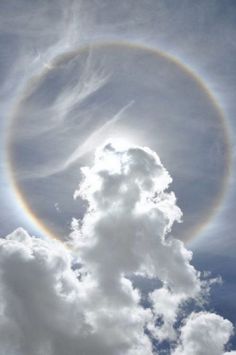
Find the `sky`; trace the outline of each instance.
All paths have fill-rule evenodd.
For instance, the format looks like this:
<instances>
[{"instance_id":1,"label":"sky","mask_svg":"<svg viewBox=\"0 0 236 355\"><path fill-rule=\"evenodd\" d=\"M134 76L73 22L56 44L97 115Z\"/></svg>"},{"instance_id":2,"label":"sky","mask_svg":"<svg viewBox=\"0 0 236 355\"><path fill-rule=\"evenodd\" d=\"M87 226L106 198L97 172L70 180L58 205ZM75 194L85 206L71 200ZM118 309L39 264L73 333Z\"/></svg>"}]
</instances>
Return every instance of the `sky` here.
<instances>
[{"instance_id":1,"label":"sky","mask_svg":"<svg viewBox=\"0 0 236 355\"><path fill-rule=\"evenodd\" d=\"M1 137L0 172L1 213L0 217L1 249L0 255L2 316L0 341L3 354L21 355L128 354L214 355L235 354L236 344L233 328L236 323L236 296L235 185L235 122L236 106L234 96L236 85L235 57L236 53L236 7L233 0L180 0L175 2L167 0L56 0L9 0L0 3L0 133ZM203 336L206 332L212 333L213 342ZM128 336L123 329L130 329Z\"/></svg>"}]
</instances>

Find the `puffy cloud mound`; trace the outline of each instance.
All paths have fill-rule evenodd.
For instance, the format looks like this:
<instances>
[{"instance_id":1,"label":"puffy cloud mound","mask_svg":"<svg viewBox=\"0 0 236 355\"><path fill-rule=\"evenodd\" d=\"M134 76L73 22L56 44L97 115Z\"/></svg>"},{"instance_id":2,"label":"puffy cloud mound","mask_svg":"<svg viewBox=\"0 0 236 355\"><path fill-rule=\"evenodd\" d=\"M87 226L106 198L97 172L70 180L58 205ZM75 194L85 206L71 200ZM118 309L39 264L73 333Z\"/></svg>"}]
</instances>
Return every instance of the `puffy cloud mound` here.
<instances>
[{"instance_id":1,"label":"puffy cloud mound","mask_svg":"<svg viewBox=\"0 0 236 355\"><path fill-rule=\"evenodd\" d=\"M151 354L151 343L142 330L149 313L138 306L138 294L131 295L130 285L123 283L124 290L123 294L128 296L116 309L113 302L109 303L109 298L104 298L95 281L92 277L84 275L80 282L80 275L73 269L71 254L57 242L45 242L40 239L30 237L24 230L20 229L1 240L0 255L1 283L0 295L1 301L1 331L0 336L1 354L48 355L108 354Z\"/></svg>"},{"instance_id":2,"label":"puffy cloud mound","mask_svg":"<svg viewBox=\"0 0 236 355\"><path fill-rule=\"evenodd\" d=\"M79 258L99 284L103 297L118 301L124 298L123 285L125 275L136 274L141 274L151 278L157 278L163 282L163 289L157 291L150 295L150 300L153 305L154 320L148 324L148 328L157 339L162 340L176 336L173 326L177 318L178 308L181 302L191 297L197 297L200 291L200 283L198 274L190 263L192 255L185 248L182 242L167 235L175 221L180 221L182 214L176 203L175 193L166 191L172 180L156 153L147 148L133 147L120 148L108 143L96 151L94 165L90 168L83 168L84 179L75 195L80 196L88 202L88 210L79 228L73 235L77 247ZM169 307L159 307L163 293L170 301L172 297L172 313ZM156 328L155 323L156 319L161 316L163 320L163 325Z\"/></svg>"},{"instance_id":3,"label":"puffy cloud mound","mask_svg":"<svg viewBox=\"0 0 236 355\"><path fill-rule=\"evenodd\" d=\"M84 178L74 196L87 200L87 212L82 220L73 220L73 231L69 239L67 247L56 241L46 241L28 235L24 230L20 229L0 241L0 297L1 303L0 340L1 354L34 355L147 355L158 354L158 350L154 348L154 344L162 344L163 339L170 342L174 355L185 354L197 355L206 354L223 354L225 345L232 333L232 326L230 322L214 314L206 313L191 313L180 330L177 326L183 305L190 300L198 300L203 292L199 274L190 263L192 255L184 246L182 242L169 235L173 223L181 219L181 210L177 207L174 193L168 190L171 178L157 155L148 148L132 147L120 147L109 143L96 151L95 160L92 167L83 168ZM135 288L132 279L133 274L160 280L161 286L149 294L145 294L142 289ZM203 330L215 336L210 337L200 336Z\"/></svg>"},{"instance_id":4,"label":"puffy cloud mound","mask_svg":"<svg viewBox=\"0 0 236 355\"><path fill-rule=\"evenodd\" d=\"M213 313L203 312L198 313L192 313L186 321L185 325L182 327L180 339L181 343L177 348L173 355L187 355L191 354L198 355L222 355L224 350L224 346L228 341L233 332L233 327L231 323L227 320L218 315ZM230 352L227 354L232 354L236 352Z\"/></svg>"},{"instance_id":5,"label":"puffy cloud mound","mask_svg":"<svg viewBox=\"0 0 236 355\"><path fill-rule=\"evenodd\" d=\"M171 177L161 163L159 157L148 148L133 147L125 149L117 149L109 143L97 151L93 168L83 168L84 179L75 195L87 200L89 205L87 213L78 232L74 234L74 238L77 242L79 256L81 261L95 274L97 279L105 286L107 280L113 284L119 286L122 275L132 273L143 274L149 277L158 277L162 282L167 284L174 292L194 297L199 290L199 283L197 271L189 263L192 256L186 249L181 241L166 236L175 220L179 222L182 214L176 203L174 192L165 192L171 181Z\"/></svg>"}]
</instances>

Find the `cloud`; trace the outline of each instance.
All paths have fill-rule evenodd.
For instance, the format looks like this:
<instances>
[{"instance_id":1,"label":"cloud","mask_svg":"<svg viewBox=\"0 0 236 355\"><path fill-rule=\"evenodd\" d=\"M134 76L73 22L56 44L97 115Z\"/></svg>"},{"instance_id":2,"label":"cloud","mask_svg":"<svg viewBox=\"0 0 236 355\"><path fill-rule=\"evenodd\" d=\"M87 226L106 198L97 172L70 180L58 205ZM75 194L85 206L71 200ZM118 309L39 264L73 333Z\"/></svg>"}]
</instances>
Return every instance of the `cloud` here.
<instances>
[{"instance_id":1,"label":"cloud","mask_svg":"<svg viewBox=\"0 0 236 355\"><path fill-rule=\"evenodd\" d=\"M93 53L92 49L88 49L88 53L84 61L82 71L74 62L74 58L76 58L76 53L71 49L67 56L59 55L58 57L45 65L49 70L44 71L44 74L53 75L57 70L61 70L64 74L69 76L70 80L61 79L63 83L60 87L61 91L57 93L56 98L48 104L48 102L37 112L30 113L35 116L23 132L26 136L30 135L32 137L42 135L51 131L56 130L57 134L66 130L65 126L66 122L68 130L68 121L70 120L68 116L75 107L79 110L81 104L93 94L104 86L108 82L109 75L104 68L96 63L93 58ZM43 123L41 128L37 124L40 116ZM35 87L30 88L34 93ZM36 88L40 89L40 82ZM73 52L71 58L69 54ZM73 75L69 72L73 70Z\"/></svg>"},{"instance_id":2,"label":"cloud","mask_svg":"<svg viewBox=\"0 0 236 355\"><path fill-rule=\"evenodd\" d=\"M151 344L143 330L144 324L150 313L139 307L137 303L139 296L131 287L127 280L122 283L122 290L123 300L118 297L116 302L109 302L109 297L105 296L94 278L84 275L80 281L81 276L72 267L72 256L59 242L46 242L37 238L31 238L23 229L19 229L1 241L0 255L1 275L1 286L0 290L1 306L1 335L0 340L2 353L14 353L27 355L42 354L98 354L102 355L109 354L131 353L138 354L151 354ZM128 333L123 329L129 329ZM136 350L131 351L133 346Z\"/></svg>"},{"instance_id":3,"label":"cloud","mask_svg":"<svg viewBox=\"0 0 236 355\"><path fill-rule=\"evenodd\" d=\"M83 144L78 147L77 148L66 161L62 166L59 171L67 169L70 165L74 163L82 156L88 152L91 151L91 146L96 142L97 144L100 139L101 141L102 134L107 133L107 129L108 130L117 122L123 118L123 115L126 111L128 109L134 104L134 101L130 101L130 102L117 112L113 117L108 120L103 124L96 130L90 134Z\"/></svg>"},{"instance_id":4,"label":"cloud","mask_svg":"<svg viewBox=\"0 0 236 355\"><path fill-rule=\"evenodd\" d=\"M42 178L48 177L55 174L65 171L67 169L87 153L91 151L93 145L99 143L103 138L104 134L106 134L113 128L114 124L124 118L124 114L134 103L134 101L130 101L128 104L123 107L115 114L110 118L102 124L90 134L88 136L83 143L78 145L76 149L62 162L57 166L47 166L46 169L42 169L36 172L36 176ZM103 73L100 78L96 74L96 72L90 72L91 78L87 77L83 80L82 84L79 81L78 86L81 86L81 93L80 91L76 97L76 89L71 96L70 93L71 87L66 94L65 98L60 98L62 105L61 107L56 104L55 105L56 110L59 112L55 115L56 119L50 128L53 130L60 125L60 121L64 121L68 112L72 110L72 109L75 104L79 104L90 95L97 91L106 83L107 79ZM62 131L65 130L64 122L62 122ZM30 178L34 175L31 173ZM46 129L48 130L48 126Z\"/></svg>"},{"instance_id":5,"label":"cloud","mask_svg":"<svg viewBox=\"0 0 236 355\"><path fill-rule=\"evenodd\" d=\"M44 178L64 171L79 158L89 151L88 145L92 137L97 138L102 132L121 118L122 114L131 104L131 102L116 114L112 117L106 117L106 123L101 123L97 117L98 103L88 103L89 98L103 88L107 83L109 78L109 74L101 63L97 63L93 56L93 50L88 47L81 63L78 64L77 52L71 50L74 48L62 48L61 43L57 43L53 48L49 48L48 52L38 59L39 63L35 63L32 69L31 79L28 83L23 95L21 99L24 104L23 112L19 113L19 119L26 119L27 125L22 125L17 135L16 140L21 146L25 146L26 142L37 142L43 139L45 143L38 151L36 146L32 147L34 154L31 153L29 159L38 154L41 158L33 168L28 166L26 162L22 162L22 171L19 175L21 179ZM59 82L55 83L55 86L50 84L50 77L57 74L59 78ZM46 67L38 74L37 69L37 65ZM93 121L92 133L89 133L91 122ZM67 55L64 56L60 53L67 50ZM33 100L29 101L29 96L33 96ZM78 134L80 138L80 144L78 144ZM43 158L47 152L47 160ZM54 153L49 156L48 153L52 151ZM50 86L50 91L45 87ZM79 53L83 56L83 50ZM38 124L40 120L40 128ZM96 118L96 125L94 122Z\"/></svg>"},{"instance_id":6,"label":"cloud","mask_svg":"<svg viewBox=\"0 0 236 355\"><path fill-rule=\"evenodd\" d=\"M89 207L79 233L85 237L80 239L75 235L78 245L78 253L84 264L89 265L92 257L91 269L94 264L104 269L97 277L103 279L107 273L112 272L114 281L118 281L123 273L145 274L149 277L158 277L161 281L167 282L174 291L194 296L199 290L198 274L189 263L191 259L191 253L185 249L183 243L170 237L166 239L166 234L171 228L175 221L180 221L182 213L176 205L176 199L174 193L165 191L172 180L168 173L161 163L159 157L148 148L131 147L123 150L115 147L109 143L97 152L93 168L81 168L85 178L75 196L80 196L88 201ZM105 259L108 255L113 251L113 257Z\"/></svg>"},{"instance_id":7,"label":"cloud","mask_svg":"<svg viewBox=\"0 0 236 355\"><path fill-rule=\"evenodd\" d=\"M190 263L192 256L181 241L173 238L169 233L174 222L181 220L182 213L176 204L175 194L168 189L172 180L156 153L145 147L123 146L107 143L96 151L94 165L82 169L83 179L73 197L86 199L87 211L82 220L72 219L72 232L66 245L29 236L22 228L0 240L0 298L1 302L0 345L3 353L22 355L79 355L151 355L159 352L153 348L154 342L161 346L163 339L173 345L173 355L183 354L202 355L201 348L214 349L209 354L223 354L224 347L232 333L233 328L230 322L217 315L204 312L193 313L185 320L182 329L178 328L179 317L183 317L181 310L188 301L197 301L202 298L203 288L199 274ZM140 275L154 280L158 278L162 286L146 295L141 288L135 288L132 282L132 275ZM218 338L200 336L204 328ZM191 353L194 342L197 346Z\"/></svg>"},{"instance_id":8,"label":"cloud","mask_svg":"<svg viewBox=\"0 0 236 355\"><path fill-rule=\"evenodd\" d=\"M191 354L198 355L223 355L224 347L233 333L233 327L231 323L227 320L216 314L212 313L204 312L198 313L192 313L186 321L184 326L182 327L180 339L181 343L174 352L173 355L187 355ZM229 354L233 354L235 352L229 352Z\"/></svg>"},{"instance_id":9,"label":"cloud","mask_svg":"<svg viewBox=\"0 0 236 355\"><path fill-rule=\"evenodd\" d=\"M168 339L168 340L175 341L177 337L176 329L174 329L174 325L178 319L180 305L184 303L188 298L188 296L181 294L177 294L169 291L165 286L161 288L156 290L150 294L150 300L153 307L154 312L155 316L154 318L154 322L149 324L149 329L156 338L161 341ZM162 322L160 327L156 327L156 321Z\"/></svg>"}]
</instances>

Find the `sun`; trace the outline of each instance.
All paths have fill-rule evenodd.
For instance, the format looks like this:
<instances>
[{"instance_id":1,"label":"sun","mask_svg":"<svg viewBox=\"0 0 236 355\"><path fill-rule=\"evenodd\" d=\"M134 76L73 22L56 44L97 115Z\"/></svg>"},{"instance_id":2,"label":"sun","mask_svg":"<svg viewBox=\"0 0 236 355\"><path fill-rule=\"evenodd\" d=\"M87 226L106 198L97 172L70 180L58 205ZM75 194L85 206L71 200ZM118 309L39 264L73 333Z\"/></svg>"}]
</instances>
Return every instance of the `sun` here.
<instances>
[{"instance_id":1,"label":"sun","mask_svg":"<svg viewBox=\"0 0 236 355\"><path fill-rule=\"evenodd\" d=\"M122 137L110 137L110 138L106 140L104 145L109 144L109 143L117 149L121 151L126 149L132 146L136 146L137 144L129 137L126 138Z\"/></svg>"}]
</instances>

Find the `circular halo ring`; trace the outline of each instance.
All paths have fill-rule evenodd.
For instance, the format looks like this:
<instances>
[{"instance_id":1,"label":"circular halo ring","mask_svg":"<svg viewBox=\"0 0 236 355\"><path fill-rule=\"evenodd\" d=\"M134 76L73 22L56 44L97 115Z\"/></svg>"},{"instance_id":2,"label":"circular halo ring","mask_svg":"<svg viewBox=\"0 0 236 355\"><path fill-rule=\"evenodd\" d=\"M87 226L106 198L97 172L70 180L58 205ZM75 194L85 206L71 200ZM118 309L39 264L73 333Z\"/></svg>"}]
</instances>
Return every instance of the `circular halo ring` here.
<instances>
[{"instance_id":1,"label":"circular halo ring","mask_svg":"<svg viewBox=\"0 0 236 355\"><path fill-rule=\"evenodd\" d=\"M100 48L108 46L122 46L127 48L144 50L152 54L157 55L169 61L177 66L198 84L201 89L212 104L218 113L221 123L223 135L223 139L226 151L225 154L225 171L219 191L215 199L214 204L210 211L192 230L192 237L187 241L191 241L208 223L217 211L219 207L222 203L226 192L231 171L231 166L232 156L229 131L226 119L223 111L218 102L210 90L201 78L192 70L178 59L157 49L141 44L134 44L122 41L117 41L115 42L106 42L89 44L75 50L64 53L57 56L38 74L33 75L27 82L22 90L22 95L16 99L15 105L13 107L10 114L8 129L7 131L5 157L7 169L7 173L10 183L19 205L24 211L31 222L44 234L49 237L58 240L62 242L62 240L44 225L31 210L14 178L14 167L11 156L11 129L21 104L23 100L29 96L33 87L41 82L54 66L58 65L71 58L92 48Z\"/></svg>"}]
</instances>

